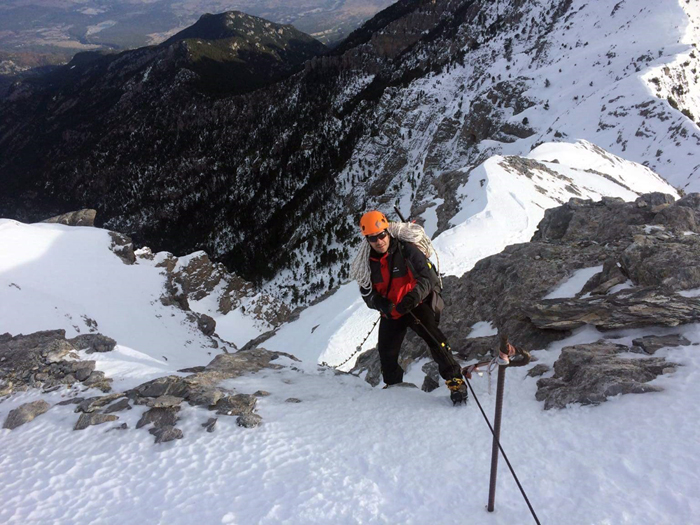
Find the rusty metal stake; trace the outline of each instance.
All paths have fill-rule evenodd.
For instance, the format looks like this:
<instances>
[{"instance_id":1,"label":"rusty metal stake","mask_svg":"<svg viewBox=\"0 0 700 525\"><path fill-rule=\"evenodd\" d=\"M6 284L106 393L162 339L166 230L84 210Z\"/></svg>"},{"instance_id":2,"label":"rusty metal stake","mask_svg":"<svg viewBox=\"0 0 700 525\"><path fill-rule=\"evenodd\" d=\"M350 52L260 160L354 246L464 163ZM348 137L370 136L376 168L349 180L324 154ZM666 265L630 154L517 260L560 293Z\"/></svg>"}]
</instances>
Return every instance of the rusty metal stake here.
<instances>
[{"instance_id":1,"label":"rusty metal stake","mask_svg":"<svg viewBox=\"0 0 700 525\"><path fill-rule=\"evenodd\" d=\"M500 365L498 368L496 403L494 420L493 439L491 466L490 484L489 491L488 509L489 513L494 511L497 473L499 450L501 422L506 366Z\"/></svg>"}]
</instances>

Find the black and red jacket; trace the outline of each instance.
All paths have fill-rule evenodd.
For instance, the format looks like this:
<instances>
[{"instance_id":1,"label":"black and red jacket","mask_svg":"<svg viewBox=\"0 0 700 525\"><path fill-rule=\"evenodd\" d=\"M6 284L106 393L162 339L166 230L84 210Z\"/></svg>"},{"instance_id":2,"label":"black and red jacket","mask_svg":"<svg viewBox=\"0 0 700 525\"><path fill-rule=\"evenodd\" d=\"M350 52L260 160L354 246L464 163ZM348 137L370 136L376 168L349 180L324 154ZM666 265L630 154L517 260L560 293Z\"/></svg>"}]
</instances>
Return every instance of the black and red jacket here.
<instances>
[{"instance_id":1,"label":"black and red jacket","mask_svg":"<svg viewBox=\"0 0 700 525\"><path fill-rule=\"evenodd\" d=\"M384 297L394 304L395 308L392 312L392 318L398 318L410 311L426 299L433 289L438 287L438 277L431 264L422 251L414 244L391 238L389 248L385 254L380 254L372 249L369 258L369 262L372 286L371 294L366 288L361 290L364 300L370 308L379 309L376 302L379 296Z\"/></svg>"}]
</instances>

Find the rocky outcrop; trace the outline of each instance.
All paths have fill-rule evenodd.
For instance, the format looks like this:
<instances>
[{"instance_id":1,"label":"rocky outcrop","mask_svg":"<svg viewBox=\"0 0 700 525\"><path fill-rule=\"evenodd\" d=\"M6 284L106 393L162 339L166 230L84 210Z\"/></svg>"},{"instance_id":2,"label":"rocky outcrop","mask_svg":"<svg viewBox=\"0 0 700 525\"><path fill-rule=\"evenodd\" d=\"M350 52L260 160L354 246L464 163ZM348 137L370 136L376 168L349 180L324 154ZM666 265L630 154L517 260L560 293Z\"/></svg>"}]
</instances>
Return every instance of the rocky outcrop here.
<instances>
[{"instance_id":1,"label":"rocky outcrop","mask_svg":"<svg viewBox=\"0 0 700 525\"><path fill-rule=\"evenodd\" d=\"M76 351L96 346L105 352L113 340L97 334L90 334L69 340L65 339L65 330L40 331L33 334L13 336L9 334L0 335L0 396L32 388L41 388L45 391L80 383L88 387L98 388L107 393L110 389L111 379L105 377L104 373L95 369L95 361L80 360Z\"/></svg>"},{"instance_id":2,"label":"rocky outcrop","mask_svg":"<svg viewBox=\"0 0 700 525\"><path fill-rule=\"evenodd\" d=\"M110 250L121 259L124 264L130 265L134 264L136 259L135 256L133 243L130 237L120 233L110 231L109 233L111 240Z\"/></svg>"},{"instance_id":3,"label":"rocky outcrop","mask_svg":"<svg viewBox=\"0 0 700 525\"><path fill-rule=\"evenodd\" d=\"M700 298L688 298L673 294L668 294L657 288L626 289L604 298L594 298L571 300L554 299L530 304L523 309L531 322L539 329L552 330L571 330L588 324L602 330L629 328L637 328L657 325L674 326L700 321Z\"/></svg>"},{"instance_id":4,"label":"rocky outcrop","mask_svg":"<svg viewBox=\"0 0 700 525\"><path fill-rule=\"evenodd\" d=\"M167 252L157 254L160 260L155 266L164 268L166 276L165 292L160 299L163 305L177 307L191 313L193 321L206 336L215 336L216 322L211 316L191 311L190 301L199 301L206 297L213 299L217 305L217 313L225 315L235 309L242 308L244 312L255 320L260 321L274 328L288 320L291 314L291 310L288 305L270 296L263 294L257 294L253 285L234 273L229 273L223 264L212 262L206 252L201 251L179 258ZM156 256L149 248L141 248L136 253L138 258L153 260Z\"/></svg>"},{"instance_id":5,"label":"rocky outcrop","mask_svg":"<svg viewBox=\"0 0 700 525\"><path fill-rule=\"evenodd\" d=\"M96 215L96 210L92 209L85 209L63 214L41 221L44 223L56 223L71 226L83 226L94 227L94 223Z\"/></svg>"},{"instance_id":6,"label":"rocky outcrop","mask_svg":"<svg viewBox=\"0 0 700 525\"><path fill-rule=\"evenodd\" d=\"M33 420L40 415L48 411L50 407L48 403L42 400L37 400L37 401L26 403L11 411L8 415L3 425L3 428L12 430L20 426Z\"/></svg>"},{"instance_id":7,"label":"rocky outcrop","mask_svg":"<svg viewBox=\"0 0 700 525\"><path fill-rule=\"evenodd\" d=\"M601 404L606 398L622 394L653 392L660 391L661 387L648 384L659 375L673 372L679 365L668 362L662 358L648 358L630 359L619 355L630 351L628 347L602 340L592 344L577 345L563 348L560 358L554 363L554 377L538 379L536 399L544 402L544 409L563 408L571 403L590 404Z\"/></svg>"}]
</instances>

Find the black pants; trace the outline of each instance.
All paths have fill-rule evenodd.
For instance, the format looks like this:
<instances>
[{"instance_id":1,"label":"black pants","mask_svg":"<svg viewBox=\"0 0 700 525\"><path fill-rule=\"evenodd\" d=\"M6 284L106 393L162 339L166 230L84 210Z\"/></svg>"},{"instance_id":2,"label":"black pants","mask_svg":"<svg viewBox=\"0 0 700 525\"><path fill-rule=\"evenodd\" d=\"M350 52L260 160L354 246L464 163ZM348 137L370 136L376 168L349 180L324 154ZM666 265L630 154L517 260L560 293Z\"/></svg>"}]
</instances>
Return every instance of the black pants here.
<instances>
[{"instance_id":1,"label":"black pants","mask_svg":"<svg viewBox=\"0 0 700 525\"><path fill-rule=\"evenodd\" d=\"M434 313L428 304L422 303L412 310L418 321L409 312L398 319L393 319L382 317L379 326L378 348L384 382L388 385L402 382L404 372L398 363L400 349L408 328L410 328L428 344L433 359L438 365L440 375L446 380L462 376L460 367L455 360L444 335L439 329ZM436 343L433 337L440 343Z\"/></svg>"}]
</instances>

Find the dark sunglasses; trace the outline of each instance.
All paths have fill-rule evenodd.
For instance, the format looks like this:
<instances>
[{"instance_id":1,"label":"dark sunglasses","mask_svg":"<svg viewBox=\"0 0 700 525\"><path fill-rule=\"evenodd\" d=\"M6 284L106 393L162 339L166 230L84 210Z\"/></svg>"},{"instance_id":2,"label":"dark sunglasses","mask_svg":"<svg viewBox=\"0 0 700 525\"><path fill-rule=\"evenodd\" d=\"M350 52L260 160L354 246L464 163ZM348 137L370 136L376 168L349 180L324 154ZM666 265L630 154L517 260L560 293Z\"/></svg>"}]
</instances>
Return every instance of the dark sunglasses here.
<instances>
[{"instance_id":1,"label":"dark sunglasses","mask_svg":"<svg viewBox=\"0 0 700 525\"><path fill-rule=\"evenodd\" d=\"M366 236L366 238L370 243L374 243L385 238L388 234L388 230L385 230L375 235L370 235Z\"/></svg>"}]
</instances>

